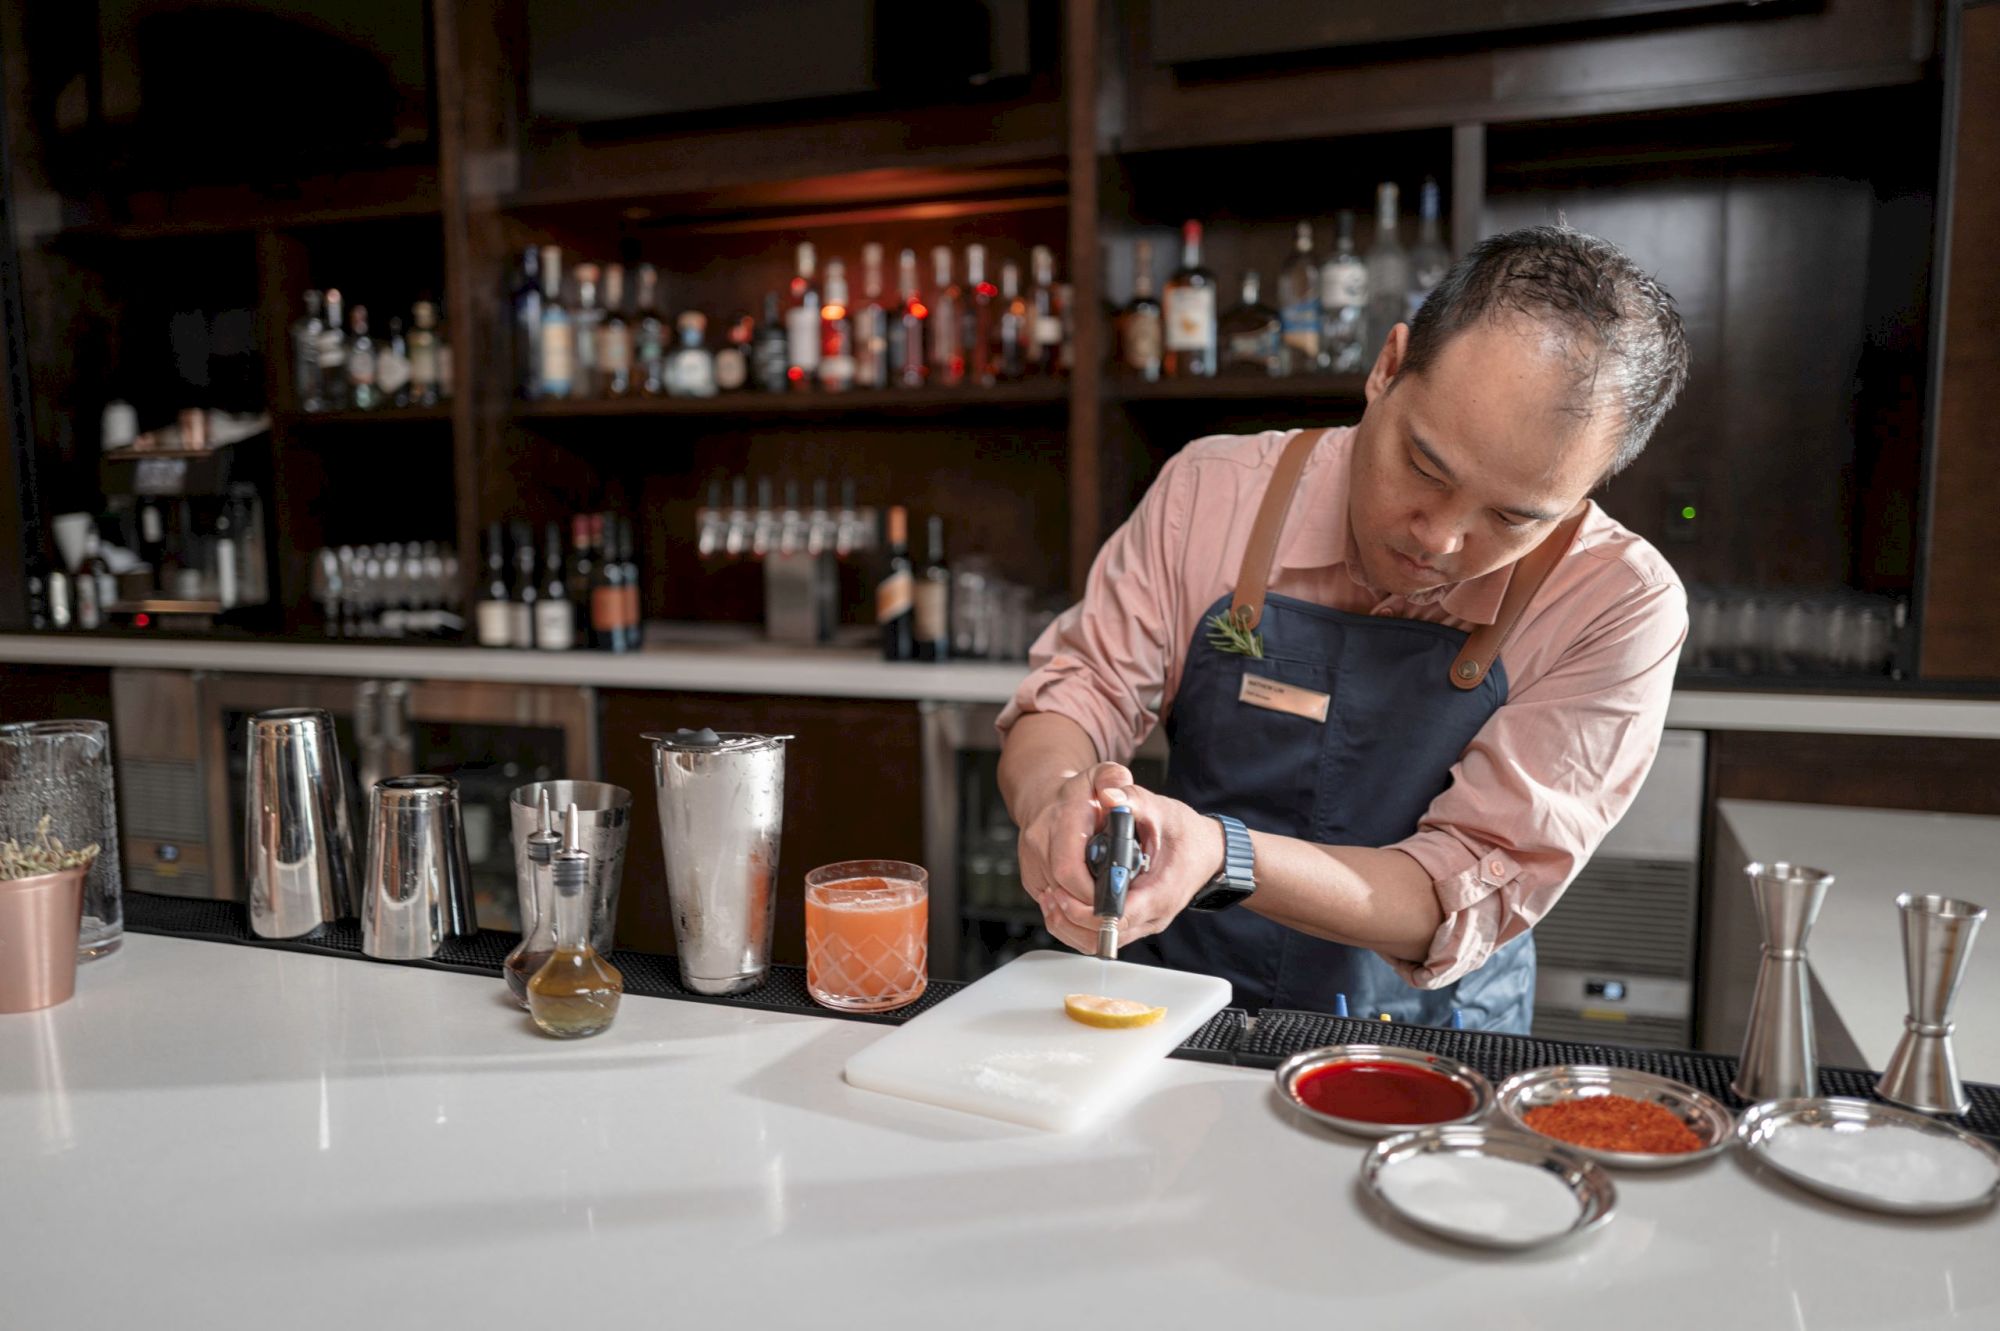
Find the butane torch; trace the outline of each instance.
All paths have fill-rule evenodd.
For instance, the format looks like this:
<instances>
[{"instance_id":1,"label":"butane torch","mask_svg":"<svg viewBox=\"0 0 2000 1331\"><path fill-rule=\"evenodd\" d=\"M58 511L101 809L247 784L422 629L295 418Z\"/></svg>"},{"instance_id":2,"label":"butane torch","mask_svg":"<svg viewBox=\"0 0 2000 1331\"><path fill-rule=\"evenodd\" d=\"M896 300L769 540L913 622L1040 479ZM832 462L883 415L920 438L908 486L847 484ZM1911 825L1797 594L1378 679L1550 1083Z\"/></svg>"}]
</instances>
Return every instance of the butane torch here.
<instances>
[{"instance_id":1,"label":"butane torch","mask_svg":"<svg viewBox=\"0 0 2000 1331\"><path fill-rule=\"evenodd\" d=\"M1093 836L1087 847L1086 860L1095 880L1094 911L1098 926L1097 957L1112 961L1117 958L1120 924L1125 912L1127 893L1133 878L1147 869L1148 858L1139 846L1133 813L1129 806L1119 805L1109 810L1104 828Z\"/></svg>"}]
</instances>

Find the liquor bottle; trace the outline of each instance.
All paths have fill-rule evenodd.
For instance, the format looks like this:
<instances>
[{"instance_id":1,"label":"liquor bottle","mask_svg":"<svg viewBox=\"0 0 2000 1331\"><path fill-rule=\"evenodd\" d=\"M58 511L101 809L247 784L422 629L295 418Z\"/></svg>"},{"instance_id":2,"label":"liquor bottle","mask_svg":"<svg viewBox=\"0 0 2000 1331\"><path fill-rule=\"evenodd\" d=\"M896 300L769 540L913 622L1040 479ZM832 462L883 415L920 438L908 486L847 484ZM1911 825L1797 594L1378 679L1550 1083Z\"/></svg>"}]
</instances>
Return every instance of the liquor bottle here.
<instances>
[{"instance_id":1,"label":"liquor bottle","mask_svg":"<svg viewBox=\"0 0 2000 1331\"><path fill-rule=\"evenodd\" d=\"M1318 368L1320 357L1321 310L1320 296L1321 278L1319 264L1313 253L1312 224L1302 220L1296 224L1294 252L1280 269L1277 291L1283 338L1283 374L1310 373Z\"/></svg>"},{"instance_id":2,"label":"liquor bottle","mask_svg":"<svg viewBox=\"0 0 2000 1331\"><path fill-rule=\"evenodd\" d=\"M427 301L418 301L412 309L415 326L409 337L410 379L409 399L413 405L428 406L437 404L442 396L440 378L438 334L436 324L436 306ZM545 326L545 340L549 332Z\"/></svg>"},{"instance_id":3,"label":"liquor bottle","mask_svg":"<svg viewBox=\"0 0 2000 1331\"><path fill-rule=\"evenodd\" d=\"M563 302L559 248L550 245L544 249L542 267L543 294L541 331L538 340L540 359L537 376L540 398L560 399L569 397L575 374L575 326Z\"/></svg>"},{"instance_id":4,"label":"liquor bottle","mask_svg":"<svg viewBox=\"0 0 2000 1331\"><path fill-rule=\"evenodd\" d=\"M368 410L380 405L376 383L375 346L369 332L366 306L356 305L349 316L352 330L347 356L348 401L355 409Z\"/></svg>"},{"instance_id":5,"label":"liquor bottle","mask_svg":"<svg viewBox=\"0 0 2000 1331\"><path fill-rule=\"evenodd\" d=\"M597 327L596 365L597 395L603 397L625 396L632 388L633 345L631 329L625 316L624 268L615 263L605 266L603 282L603 315Z\"/></svg>"},{"instance_id":6,"label":"liquor bottle","mask_svg":"<svg viewBox=\"0 0 2000 1331\"><path fill-rule=\"evenodd\" d=\"M797 267L788 289L789 301L785 316L787 344L787 380L790 387L801 390L811 388L818 370L821 342L821 314L822 306L815 280L816 262L815 249L811 242L801 242L797 248Z\"/></svg>"},{"instance_id":7,"label":"liquor bottle","mask_svg":"<svg viewBox=\"0 0 2000 1331\"><path fill-rule=\"evenodd\" d=\"M640 391L647 396L660 396L666 393L666 361L669 350L666 328L658 308L658 274L653 264L640 264L637 269L637 336L635 377Z\"/></svg>"},{"instance_id":8,"label":"liquor bottle","mask_svg":"<svg viewBox=\"0 0 2000 1331\"><path fill-rule=\"evenodd\" d=\"M950 655L950 601L951 573L945 561L942 517L934 515L927 520L927 562L921 577L914 583L914 634L917 659L934 662L947 660Z\"/></svg>"},{"instance_id":9,"label":"liquor bottle","mask_svg":"<svg viewBox=\"0 0 2000 1331\"><path fill-rule=\"evenodd\" d=\"M883 250L880 244L871 242L863 245L863 299L855 314L853 331L856 386L866 388L884 388L889 380L889 348L888 315L883 302Z\"/></svg>"},{"instance_id":10,"label":"liquor bottle","mask_svg":"<svg viewBox=\"0 0 2000 1331\"><path fill-rule=\"evenodd\" d=\"M706 397L717 395L717 388L714 359L706 345L706 316L696 309L682 312L677 321L679 344L669 361L667 372L668 393L675 396Z\"/></svg>"},{"instance_id":11,"label":"liquor bottle","mask_svg":"<svg viewBox=\"0 0 2000 1331\"><path fill-rule=\"evenodd\" d=\"M643 616L640 567L637 560L634 530L630 518L616 517L620 532L620 543L623 563L622 595L620 621L625 651L638 651L643 644Z\"/></svg>"},{"instance_id":12,"label":"liquor bottle","mask_svg":"<svg viewBox=\"0 0 2000 1331\"><path fill-rule=\"evenodd\" d=\"M967 374L972 381L983 386L993 385L997 377L993 343L998 289L986 276L986 248L979 243L966 246L966 264L967 268L962 341L968 361Z\"/></svg>"},{"instance_id":13,"label":"liquor bottle","mask_svg":"<svg viewBox=\"0 0 2000 1331\"><path fill-rule=\"evenodd\" d=\"M1019 290L1019 268L1014 262L1005 262L1001 266L1000 312L996 322L996 342L995 357L997 378L1002 381L1020 380L1025 373L1032 330L1030 307Z\"/></svg>"},{"instance_id":14,"label":"liquor bottle","mask_svg":"<svg viewBox=\"0 0 2000 1331\"><path fill-rule=\"evenodd\" d=\"M592 521L602 527L601 553L591 591L591 641L600 650L624 651L621 622L624 609L623 586L624 567L619 554L616 515L600 514Z\"/></svg>"},{"instance_id":15,"label":"liquor bottle","mask_svg":"<svg viewBox=\"0 0 2000 1331\"><path fill-rule=\"evenodd\" d=\"M963 383L966 375L966 357L963 343L962 294L953 277L952 251L949 246L936 246L933 251L934 286L930 303L929 334L929 359L932 383L943 386L956 386Z\"/></svg>"},{"instance_id":16,"label":"liquor bottle","mask_svg":"<svg viewBox=\"0 0 2000 1331\"><path fill-rule=\"evenodd\" d=\"M849 291L844 263L837 258L827 263L820 327L821 347L819 374L821 386L830 391L844 391L853 386L856 374L853 323L849 310Z\"/></svg>"},{"instance_id":17,"label":"liquor bottle","mask_svg":"<svg viewBox=\"0 0 2000 1331\"><path fill-rule=\"evenodd\" d=\"M915 658L914 579L907 544L907 512L902 506L893 506L887 513L887 559L885 572L876 589L876 610L884 660L905 661Z\"/></svg>"},{"instance_id":18,"label":"liquor bottle","mask_svg":"<svg viewBox=\"0 0 2000 1331\"><path fill-rule=\"evenodd\" d=\"M99 532L93 527L86 531L81 559L73 571L72 583L76 612L75 618L76 628L93 631L103 626L105 615L115 596L115 582L102 555Z\"/></svg>"},{"instance_id":19,"label":"liquor bottle","mask_svg":"<svg viewBox=\"0 0 2000 1331\"><path fill-rule=\"evenodd\" d=\"M890 348L890 368L893 381L900 387L921 387L926 381L928 373L927 342L929 311L922 298L918 278L917 255L913 249L904 249L899 256L898 302Z\"/></svg>"},{"instance_id":20,"label":"liquor bottle","mask_svg":"<svg viewBox=\"0 0 2000 1331\"><path fill-rule=\"evenodd\" d=\"M559 526L554 521L545 525L543 575L539 597L534 606L536 648L549 651L566 651L575 647L575 621L573 607L570 602Z\"/></svg>"},{"instance_id":21,"label":"liquor bottle","mask_svg":"<svg viewBox=\"0 0 2000 1331\"><path fill-rule=\"evenodd\" d=\"M1154 295L1153 250L1150 241L1140 239L1135 242L1134 257L1133 296L1120 313L1121 355L1126 368L1148 382L1157 381L1161 375L1163 355L1162 310Z\"/></svg>"},{"instance_id":22,"label":"liquor bottle","mask_svg":"<svg viewBox=\"0 0 2000 1331\"><path fill-rule=\"evenodd\" d=\"M523 399L534 400L541 395L541 341L543 294L539 249L529 245L523 251L510 301L513 320L516 392Z\"/></svg>"},{"instance_id":23,"label":"liquor bottle","mask_svg":"<svg viewBox=\"0 0 2000 1331\"><path fill-rule=\"evenodd\" d=\"M1055 372L1062 376L1069 376L1074 370L1075 348L1074 325L1075 289L1071 283L1058 283L1053 287L1060 331L1060 349Z\"/></svg>"},{"instance_id":24,"label":"liquor bottle","mask_svg":"<svg viewBox=\"0 0 2000 1331\"><path fill-rule=\"evenodd\" d=\"M1376 228L1374 238L1366 257L1369 291L1366 343L1371 356L1380 349L1393 327L1405 318L1410 274L1409 257L1400 240L1398 212L1399 190L1395 182L1383 182L1378 187Z\"/></svg>"},{"instance_id":25,"label":"liquor bottle","mask_svg":"<svg viewBox=\"0 0 2000 1331\"><path fill-rule=\"evenodd\" d=\"M455 378L453 345L448 327L437 307L432 306L434 323L433 330L436 367L436 381L435 396L439 402L448 402L453 397Z\"/></svg>"},{"instance_id":26,"label":"liquor bottle","mask_svg":"<svg viewBox=\"0 0 2000 1331\"><path fill-rule=\"evenodd\" d=\"M572 613L572 642L578 646L593 645L590 621L590 601L597 565L595 523L590 515L576 513L571 520L573 555L567 569L568 599Z\"/></svg>"},{"instance_id":27,"label":"liquor bottle","mask_svg":"<svg viewBox=\"0 0 2000 1331\"><path fill-rule=\"evenodd\" d=\"M399 317L390 317L388 336L378 350L376 358L376 376L378 393L383 404L401 407L410 405L411 372L408 347L403 320Z\"/></svg>"},{"instance_id":28,"label":"liquor bottle","mask_svg":"<svg viewBox=\"0 0 2000 1331\"><path fill-rule=\"evenodd\" d=\"M306 412L320 411L323 407L320 373L320 342L324 327L322 318L323 296L319 290L309 290L304 295L305 314L292 324L291 343L293 359L294 392L298 410Z\"/></svg>"},{"instance_id":29,"label":"liquor bottle","mask_svg":"<svg viewBox=\"0 0 2000 1331\"><path fill-rule=\"evenodd\" d=\"M1234 375L1258 375L1275 377L1283 373L1282 321L1279 312L1260 303L1260 274L1251 269L1244 274L1240 302L1221 316L1219 336L1222 352L1222 373Z\"/></svg>"},{"instance_id":30,"label":"liquor bottle","mask_svg":"<svg viewBox=\"0 0 2000 1331\"><path fill-rule=\"evenodd\" d=\"M526 522L517 522L512 525L515 571L510 602L510 646L529 650L535 646L536 603L539 598L535 552L532 528Z\"/></svg>"},{"instance_id":31,"label":"liquor bottle","mask_svg":"<svg viewBox=\"0 0 2000 1331\"><path fill-rule=\"evenodd\" d=\"M603 322L603 311L599 304L600 266L584 262L575 266L576 300L572 315L574 334L574 369L570 395L574 398L587 398L593 395L599 384L597 362L599 324Z\"/></svg>"},{"instance_id":32,"label":"liquor bottle","mask_svg":"<svg viewBox=\"0 0 2000 1331\"><path fill-rule=\"evenodd\" d=\"M753 369L758 387L766 392L783 392L788 385L789 353L787 331L780 312L780 296L773 291L765 296L763 322L758 331L753 351Z\"/></svg>"},{"instance_id":33,"label":"liquor bottle","mask_svg":"<svg viewBox=\"0 0 2000 1331\"><path fill-rule=\"evenodd\" d=\"M1182 264L1167 280L1162 299L1164 343L1162 372L1169 377L1198 377L1215 375L1217 367L1217 281L1214 274L1201 265L1202 225L1192 219L1184 224Z\"/></svg>"},{"instance_id":34,"label":"liquor bottle","mask_svg":"<svg viewBox=\"0 0 2000 1331\"><path fill-rule=\"evenodd\" d=\"M1444 277L1450 266L1450 256L1442 242L1440 232L1440 191L1435 177L1425 177L1420 197L1420 232L1418 241L1410 255L1410 278L1405 317L1413 320L1427 297Z\"/></svg>"},{"instance_id":35,"label":"liquor bottle","mask_svg":"<svg viewBox=\"0 0 2000 1331\"><path fill-rule=\"evenodd\" d=\"M54 631L66 631L77 626L75 618L76 606L74 579L59 557L52 557L44 546L38 551L42 566L46 571L44 579L45 593L48 610L48 626Z\"/></svg>"},{"instance_id":36,"label":"liquor bottle","mask_svg":"<svg viewBox=\"0 0 2000 1331\"><path fill-rule=\"evenodd\" d=\"M513 644L512 608L507 579L503 529L497 522L490 525L486 532L484 558L486 573L481 598L475 605L475 633L481 647L507 647Z\"/></svg>"},{"instance_id":37,"label":"liquor bottle","mask_svg":"<svg viewBox=\"0 0 2000 1331\"><path fill-rule=\"evenodd\" d=\"M1321 367L1336 373L1350 374L1366 372L1371 361L1366 332L1366 315L1369 291L1367 266L1355 250L1355 215L1344 209L1337 214L1337 237L1334 252L1324 261L1321 271Z\"/></svg>"},{"instance_id":38,"label":"liquor bottle","mask_svg":"<svg viewBox=\"0 0 2000 1331\"><path fill-rule=\"evenodd\" d=\"M722 392L735 392L744 388L749 379L752 351L756 330L756 320L746 312L736 316L728 330L725 342L715 353L715 377L718 390Z\"/></svg>"},{"instance_id":39,"label":"liquor bottle","mask_svg":"<svg viewBox=\"0 0 2000 1331\"><path fill-rule=\"evenodd\" d=\"M319 369L320 373L320 398L325 410L339 410L348 404L346 362L346 343L343 300L339 289L328 288L325 294L324 315L320 337Z\"/></svg>"},{"instance_id":40,"label":"liquor bottle","mask_svg":"<svg viewBox=\"0 0 2000 1331\"><path fill-rule=\"evenodd\" d=\"M1034 246L1030 252L1033 283L1029 298L1032 315L1028 369L1031 374L1052 375L1060 373L1064 337L1061 307L1055 288L1053 253L1047 246Z\"/></svg>"}]
</instances>

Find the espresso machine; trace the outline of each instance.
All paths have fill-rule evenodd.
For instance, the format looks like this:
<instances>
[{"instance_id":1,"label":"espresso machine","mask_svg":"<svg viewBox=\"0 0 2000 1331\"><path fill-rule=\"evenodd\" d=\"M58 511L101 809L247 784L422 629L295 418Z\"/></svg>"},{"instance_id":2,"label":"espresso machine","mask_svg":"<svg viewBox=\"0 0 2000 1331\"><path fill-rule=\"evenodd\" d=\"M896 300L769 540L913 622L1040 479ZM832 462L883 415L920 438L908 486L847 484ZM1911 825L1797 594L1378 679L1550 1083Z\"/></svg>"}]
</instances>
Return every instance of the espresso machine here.
<instances>
[{"instance_id":1,"label":"espresso machine","mask_svg":"<svg viewBox=\"0 0 2000 1331\"><path fill-rule=\"evenodd\" d=\"M100 480L109 516L121 534L121 543L141 557L145 568L119 576L117 598L104 607L107 620L132 626L199 628L236 609L264 605L270 600L269 544L264 507L257 483L242 474L241 442L200 448L106 450L100 462Z\"/></svg>"}]
</instances>

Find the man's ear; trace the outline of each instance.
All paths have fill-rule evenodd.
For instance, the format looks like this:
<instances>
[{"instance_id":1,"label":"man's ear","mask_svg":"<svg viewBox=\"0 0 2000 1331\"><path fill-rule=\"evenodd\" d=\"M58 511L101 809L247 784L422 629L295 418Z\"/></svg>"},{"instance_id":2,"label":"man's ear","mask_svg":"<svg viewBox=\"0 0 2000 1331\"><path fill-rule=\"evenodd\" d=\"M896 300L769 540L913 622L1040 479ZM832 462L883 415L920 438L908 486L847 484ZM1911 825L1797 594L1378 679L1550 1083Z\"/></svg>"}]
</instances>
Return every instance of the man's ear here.
<instances>
[{"instance_id":1,"label":"man's ear","mask_svg":"<svg viewBox=\"0 0 2000 1331\"><path fill-rule=\"evenodd\" d=\"M1392 382L1402 370L1407 356L1409 326L1399 321L1390 331L1367 378L1364 389L1365 402L1372 403L1389 388Z\"/></svg>"}]
</instances>

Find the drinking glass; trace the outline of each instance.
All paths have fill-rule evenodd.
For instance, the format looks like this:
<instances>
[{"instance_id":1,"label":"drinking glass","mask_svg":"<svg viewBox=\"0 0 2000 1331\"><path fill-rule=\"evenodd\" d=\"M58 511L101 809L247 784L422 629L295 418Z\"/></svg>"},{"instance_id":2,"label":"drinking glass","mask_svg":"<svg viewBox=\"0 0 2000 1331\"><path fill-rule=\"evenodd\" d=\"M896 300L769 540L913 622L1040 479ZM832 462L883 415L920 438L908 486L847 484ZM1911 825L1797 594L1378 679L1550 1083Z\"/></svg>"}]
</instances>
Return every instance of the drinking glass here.
<instances>
[{"instance_id":1,"label":"drinking glass","mask_svg":"<svg viewBox=\"0 0 2000 1331\"><path fill-rule=\"evenodd\" d=\"M95 843L100 848L83 886L83 917L78 942L78 960L88 960L114 952L122 941L121 879L109 724L91 720L63 720L0 724L0 839L32 843L42 816L50 817L50 834L72 849Z\"/></svg>"},{"instance_id":2,"label":"drinking glass","mask_svg":"<svg viewBox=\"0 0 2000 1331\"><path fill-rule=\"evenodd\" d=\"M924 868L900 861L860 860L832 864L812 870L804 879L808 990L817 1003L844 1011L875 1012L902 1007L921 997L927 986L928 876Z\"/></svg>"}]
</instances>

